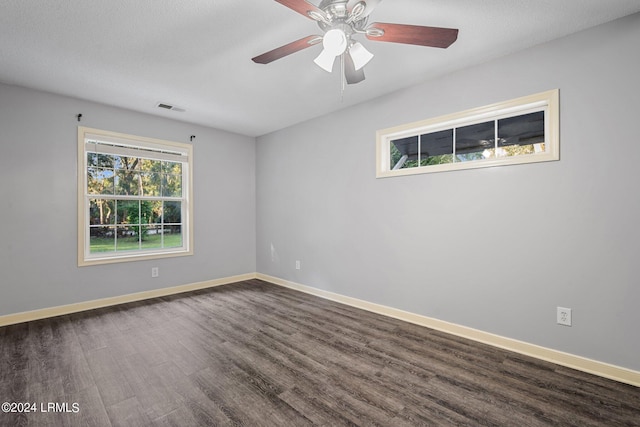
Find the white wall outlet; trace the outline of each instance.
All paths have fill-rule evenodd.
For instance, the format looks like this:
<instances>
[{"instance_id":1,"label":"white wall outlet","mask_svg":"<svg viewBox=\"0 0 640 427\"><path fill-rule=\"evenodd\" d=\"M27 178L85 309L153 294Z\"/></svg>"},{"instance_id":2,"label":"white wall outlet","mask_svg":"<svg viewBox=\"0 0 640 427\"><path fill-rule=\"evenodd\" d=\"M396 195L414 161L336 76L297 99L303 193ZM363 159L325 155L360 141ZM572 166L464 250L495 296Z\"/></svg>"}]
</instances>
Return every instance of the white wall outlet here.
<instances>
[{"instance_id":1,"label":"white wall outlet","mask_svg":"<svg viewBox=\"0 0 640 427\"><path fill-rule=\"evenodd\" d=\"M300 260L296 260L295 262L295 266L296 270L300 270L301 268L301 264Z\"/></svg>"},{"instance_id":2,"label":"white wall outlet","mask_svg":"<svg viewBox=\"0 0 640 427\"><path fill-rule=\"evenodd\" d=\"M151 272L151 277L153 278L157 278L159 275L159 268L157 267L152 267Z\"/></svg>"},{"instance_id":3,"label":"white wall outlet","mask_svg":"<svg viewBox=\"0 0 640 427\"><path fill-rule=\"evenodd\" d=\"M557 324L568 326L572 326L572 312L571 308L557 307Z\"/></svg>"}]
</instances>

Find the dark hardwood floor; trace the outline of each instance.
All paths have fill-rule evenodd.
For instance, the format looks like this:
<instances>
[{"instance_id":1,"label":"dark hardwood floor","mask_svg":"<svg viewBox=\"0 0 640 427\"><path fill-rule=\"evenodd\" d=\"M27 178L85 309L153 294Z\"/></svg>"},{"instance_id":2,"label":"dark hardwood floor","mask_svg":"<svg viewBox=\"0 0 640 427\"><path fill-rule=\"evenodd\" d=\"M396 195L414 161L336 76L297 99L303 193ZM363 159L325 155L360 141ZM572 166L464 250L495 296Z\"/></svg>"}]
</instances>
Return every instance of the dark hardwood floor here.
<instances>
[{"instance_id":1,"label":"dark hardwood floor","mask_svg":"<svg viewBox=\"0 0 640 427\"><path fill-rule=\"evenodd\" d=\"M251 426L359 425L368 426L440 425L445 426L640 426L640 389L360 310L256 280L216 288L0 328L0 401L37 404L36 413L0 413L1 426L151 426L242 425ZM49 402L60 405L46 412Z\"/></svg>"}]
</instances>

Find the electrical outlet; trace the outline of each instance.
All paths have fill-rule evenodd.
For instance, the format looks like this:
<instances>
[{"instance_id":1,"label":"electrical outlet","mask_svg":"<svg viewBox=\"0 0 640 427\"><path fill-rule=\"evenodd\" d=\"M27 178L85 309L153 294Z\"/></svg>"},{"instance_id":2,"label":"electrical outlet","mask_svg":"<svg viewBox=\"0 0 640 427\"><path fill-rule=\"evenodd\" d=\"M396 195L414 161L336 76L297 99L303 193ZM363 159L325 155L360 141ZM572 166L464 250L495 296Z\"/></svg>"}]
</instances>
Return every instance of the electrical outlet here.
<instances>
[{"instance_id":1,"label":"electrical outlet","mask_svg":"<svg viewBox=\"0 0 640 427\"><path fill-rule=\"evenodd\" d=\"M572 312L571 308L557 307L557 324L563 325L566 326L571 326L572 324Z\"/></svg>"},{"instance_id":2,"label":"electrical outlet","mask_svg":"<svg viewBox=\"0 0 640 427\"><path fill-rule=\"evenodd\" d=\"M301 268L301 264L300 260L296 260L295 265L296 270L300 270Z\"/></svg>"},{"instance_id":3,"label":"electrical outlet","mask_svg":"<svg viewBox=\"0 0 640 427\"><path fill-rule=\"evenodd\" d=\"M153 278L157 278L159 275L159 268L157 267L152 267L151 272L151 277Z\"/></svg>"}]
</instances>

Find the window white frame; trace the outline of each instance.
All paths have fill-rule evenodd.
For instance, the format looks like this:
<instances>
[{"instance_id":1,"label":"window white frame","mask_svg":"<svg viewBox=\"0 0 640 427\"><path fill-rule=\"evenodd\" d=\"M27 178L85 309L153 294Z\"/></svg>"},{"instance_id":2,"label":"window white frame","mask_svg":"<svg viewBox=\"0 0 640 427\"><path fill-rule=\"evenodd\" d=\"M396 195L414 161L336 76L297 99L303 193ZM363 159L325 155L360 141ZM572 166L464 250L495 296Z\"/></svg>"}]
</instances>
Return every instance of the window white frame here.
<instances>
[{"instance_id":1,"label":"window white frame","mask_svg":"<svg viewBox=\"0 0 640 427\"><path fill-rule=\"evenodd\" d=\"M192 164L193 154L192 145L78 126L78 135L77 191L78 197L78 265L82 266L192 255L193 251L193 203ZM111 197L89 194L88 187L88 153L123 156L182 164L177 176L181 178L181 194L172 197L154 196L126 196L114 194L111 198L125 200L144 200L165 202L172 201L180 204L180 224L181 242L180 246L130 250L99 252L91 253L90 216L90 204L92 199L101 198L107 199ZM142 229L140 220L139 231ZM162 236L163 243L166 238ZM162 228L162 234L166 229Z\"/></svg>"},{"instance_id":2,"label":"window white frame","mask_svg":"<svg viewBox=\"0 0 640 427\"><path fill-rule=\"evenodd\" d=\"M376 177L380 178L467 169L537 162L542 162L559 160L559 89L544 92L482 107L376 131ZM499 120L537 112L544 112L544 150L532 154L498 157L467 161L456 161L455 150L452 163L412 167L394 170L391 164L391 143L399 139L413 137L445 130L453 130L455 141L455 130L462 127L492 121L496 122ZM497 149L497 137L495 143Z\"/></svg>"}]
</instances>

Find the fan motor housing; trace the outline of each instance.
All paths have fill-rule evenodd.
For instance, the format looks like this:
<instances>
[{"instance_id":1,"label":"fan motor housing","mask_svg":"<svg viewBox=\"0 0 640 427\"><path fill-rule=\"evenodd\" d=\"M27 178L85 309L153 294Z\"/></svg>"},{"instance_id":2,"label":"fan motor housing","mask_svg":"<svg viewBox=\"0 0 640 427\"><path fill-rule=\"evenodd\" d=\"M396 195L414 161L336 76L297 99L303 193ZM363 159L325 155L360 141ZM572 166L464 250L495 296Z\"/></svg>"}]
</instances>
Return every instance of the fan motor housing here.
<instances>
[{"instance_id":1,"label":"fan motor housing","mask_svg":"<svg viewBox=\"0 0 640 427\"><path fill-rule=\"evenodd\" d=\"M319 26L325 32L330 29L338 27L341 24L345 24L345 20L348 18L349 14L347 7L348 0L322 0L319 5L318 8L324 11L331 23L331 25L321 21L317 21ZM365 16L358 20L347 24L355 30L363 30L366 24L368 18Z\"/></svg>"},{"instance_id":2,"label":"fan motor housing","mask_svg":"<svg viewBox=\"0 0 640 427\"><path fill-rule=\"evenodd\" d=\"M347 6L348 0L322 0L318 7L324 11L331 14L332 16L346 18L348 13L347 12Z\"/></svg>"}]
</instances>

